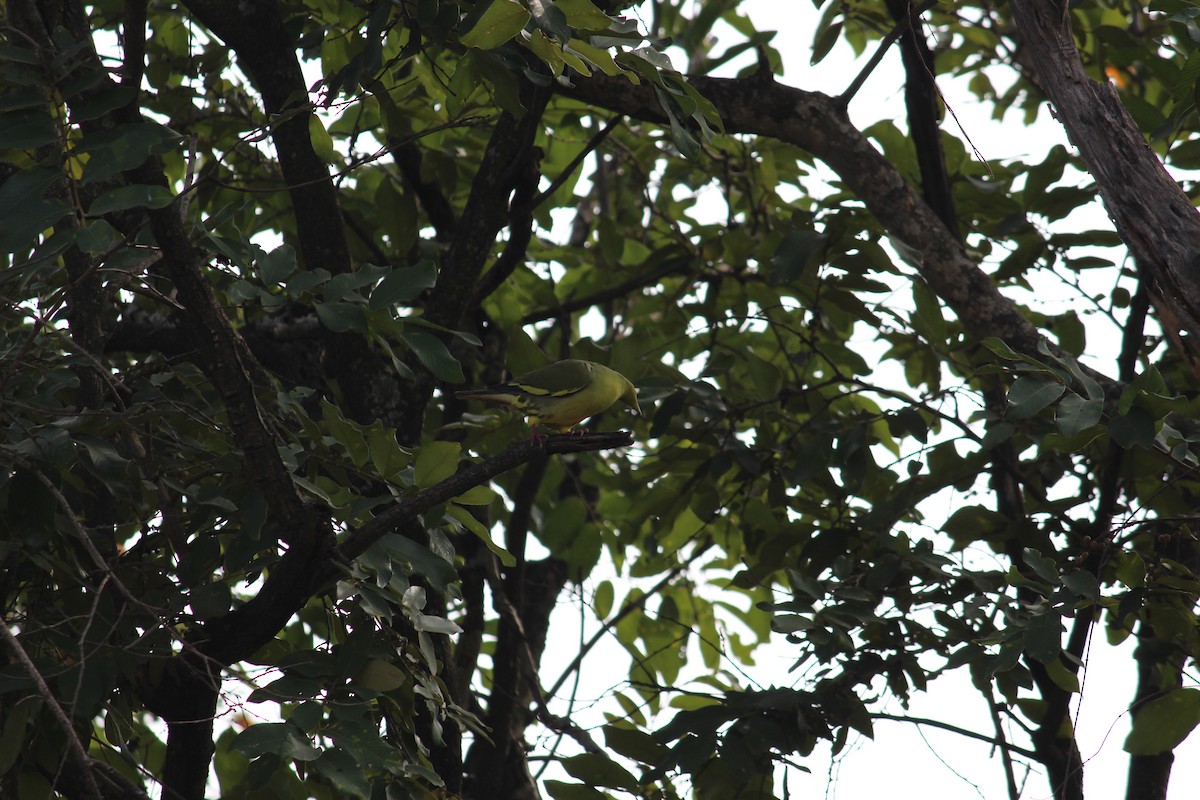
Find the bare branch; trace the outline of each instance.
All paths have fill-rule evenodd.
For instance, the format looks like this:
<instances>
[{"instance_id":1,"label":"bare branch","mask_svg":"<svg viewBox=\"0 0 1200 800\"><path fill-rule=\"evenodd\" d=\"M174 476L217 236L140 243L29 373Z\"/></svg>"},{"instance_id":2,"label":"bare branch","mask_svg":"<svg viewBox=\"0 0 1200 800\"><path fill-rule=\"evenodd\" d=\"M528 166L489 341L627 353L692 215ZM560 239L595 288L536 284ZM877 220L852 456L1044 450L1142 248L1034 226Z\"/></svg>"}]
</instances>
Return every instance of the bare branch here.
<instances>
[{"instance_id":1,"label":"bare branch","mask_svg":"<svg viewBox=\"0 0 1200 800\"><path fill-rule=\"evenodd\" d=\"M402 500L347 536L338 549L342 557L349 560L360 555L386 533L423 512L540 455L603 450L633 445L633 437L628 431L552 436L542 444L530 440L515 444L503 452L484 461L467 466L448 479Z\"/></svg>"},{"instance_id":2,"label":"bare branch","mask_svg":"<svg viewBox=\"0 0 1200 800\"><path fill-rule=\"evenodd\" d=\"M1007 742L1002 736L989 736L942 721L926 718L880 713L874 713L871 718L876 719L911 723L922 726L934 727L991 744L1007 751L1035 761L1041 761L1040 756L1033 751Z\"/></svg>"},{"instance_id":3,"label":"bare branch","mask_svg":"<svg viewBox=\"0 0 1200 800\"><path fill-rule=\"evenodd\" d=\"M67 740L68 747L84 776L88 797L99 800L102 796L91 767L92 763L69 718L34 663L6 623L0 625L0 635L37 687L41 696L60 726Z\"/></svg>"}]
</instances>

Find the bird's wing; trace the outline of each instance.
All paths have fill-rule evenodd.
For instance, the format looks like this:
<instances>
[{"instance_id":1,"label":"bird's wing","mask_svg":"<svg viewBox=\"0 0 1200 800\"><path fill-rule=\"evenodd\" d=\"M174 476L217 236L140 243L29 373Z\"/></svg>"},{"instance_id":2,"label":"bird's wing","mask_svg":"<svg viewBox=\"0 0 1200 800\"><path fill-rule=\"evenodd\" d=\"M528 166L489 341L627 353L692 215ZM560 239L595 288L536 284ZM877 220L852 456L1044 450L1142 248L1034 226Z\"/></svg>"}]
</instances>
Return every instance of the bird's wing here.
<instances>
[{"instance_id":1,"label":"bird's wing","mask_svg":"<svg viewBox=\"0 0 1200 800\"><path fill-rule=\"evenodd\" d=\"M572 359L557 362L538 369L514 379L510 382L509 386L534 396L547 397L561 397L584 391L593 385L595 378L595 372L592 365L585 361Z\"/></svg>"}]
</instances>

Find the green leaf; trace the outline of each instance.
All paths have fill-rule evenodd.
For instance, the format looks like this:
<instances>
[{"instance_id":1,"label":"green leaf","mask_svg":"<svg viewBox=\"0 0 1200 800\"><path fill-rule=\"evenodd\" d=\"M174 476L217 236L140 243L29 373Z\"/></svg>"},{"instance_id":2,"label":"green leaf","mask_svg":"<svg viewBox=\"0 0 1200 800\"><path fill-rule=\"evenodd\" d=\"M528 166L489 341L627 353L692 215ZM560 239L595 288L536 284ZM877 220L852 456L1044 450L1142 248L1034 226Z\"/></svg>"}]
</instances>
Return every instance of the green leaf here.
<instances>
[{"instance_id":1,"label":"green leaf","mask_svg":"<svg viewBox=\"0 0 1200 800\"><path fill-rule=\"evenodd\" d=\"M275 754L287 759L310 761L317 759L321 754L293 724L285 723L260 723L252 725L236 736L232 745L235 750L244 756L251 759L268 754Z\"/></svg>"},{"instance_id":2,"label":"green leaf","mask_svg":"<svg viewBox=\"0 0 1200 800\"><path fill-rule=\"evenodd\" d=\"M534 25L560 43L566 42L570 39L572 32L567 22L565 14L553 4L552 0L527 0L527 4L532 16Z\"/></svg>"},{"instance_id":3,"label":"green leaf","mask_svg":"<svg viewBox=\"0 0 1200 800\"><path fill-rule=\"evenodd\" d=\"M3 722L3 728L0 734L0 775L5 775L16 761L27 744L26 723L31 714L40 703L31 696L19 701L15 701L7 710L6 717Z\"/></svg>"},{"instance_id":4,"label":"green leaf","mask_svg":"<svg viewBox=\"0 0 1200 800\"><path fill-rule=\"evenodd\" d=\"M345 449L356 467L362 467L366 462L369 454L366 439L361 428L343 417L339 407L322 398L321 402L322 420L323 425L333 439Z\"/></svg>"},{"instance_id":5,"label":"green leaf","mask_svg":"<svg viewBox=\"0 0 1200 800\"><path fill-rule=\"evenodd\" d=\"M285 293L294 299L303 300L306 293L328 282L331 278L331 274L326 270L320 268L316 269L304 269L289 278L285 285Z\"/></svg>"},{"instance_id":6,"label":"green leaf","mask_svg":"<svg viewBox=\"0 0 1200 800\"><path fill-rule=\"evenodd\" d=\"M435 440L423 446L417 453L414 479L417 487L423 489L440 483L456 473L461 455L461 444L457 442Z\"/></svg>"},{"instance_id":7,"label":"green leaf","mask_svg":"<svg viewBox=\"0 0 1200 800\"><path fill-rule=\"evenodd\" d=\"M947 339L947 328L939 299L923 280L913 279L912 290L915 309L912 320L914 329L933 344L945 344Z\"/></svg>"},{"instance_id":8,"label":"green leaf","mask_svg":"<svg viewBox=\"0 0 1200 800\"><path fill-rule=\"evenodd\" d=\"M290 245L284 244L261 256L257 259L256 264L262 282L269 287L283 284L299 268L294 248Z\"/></svg>"},{"instance_id":9,"label":"green leaf","mask_svg":"<svg viewBox=\"0 0 1200 800\"><path fill-rule=\"evenodd\" d=\"M455 635L462 633L462 629L456 624L446 618L419 613L412 616L413 628L419 631L448 635Z\"/></svg>"},{"instance_id":10,"label":"green leaf","mask_svg":"<svg viewBox=\"0 0 1200 800\"><path fill-rule=\"evenodd\" d=\"M125 239L107 220L99 219L85 223L77 232L75 243L82 251L93 254L106 253L116 248Z\"/></svg>"},{"instance_id":11,"label":"green leaf","mask_svg":"<svg viewBox=\"0 0 1200 800\"><path fill-rule=\"evenodd\" d=\"M339 333L351 331L364 334L368 331L366 314L362 305L348 302L319 302L314 304L315 311L322 325L332 331Z\"/></svg>"},{"instance_id":12,"label":"green leaf","mask_svg":"<svg viewBox=\"0 0 1200 800\"><path fill-rule=\"evenodd\" d=\"M54 120L44 108L25 108L0 114L0 149L22 149L42 147L58 141L59 132Z\"/></svg>"},{"instance_id":13,"label":"green leaf","mask_svg":"<svg viewBox=\"0 0 1200 800\"><path fill-rule=\"evenodd\" d=\"M392 248L398 252L404 252L410 249L418 239L420 232L421 220L417 204L412 192L399 190L393 180L386 180L381 183L374 196L374 204L382 232L386 234ZM448 109L452 114L457 113L451 105ZM461 71L467 71L461 65L455 76ZM382 305L372 305L372 309L383 307ZM468 51L468 56L474 52Z\"/></svg>"},{"instance_id":14,"label":"green leaf","mask_svg":"<svg viewBox=\"0 0 1200 800\"><path fill-rule=\"evenodd\" d=\"M832 48L838 42L842 28L842 21L837 21L822 31L816 39L813 48L810 58L810 65L816 65L826 57Z\"/></svg>"},{"instance_id":15,"label":"green leaf","mask_svg":"<svg viewBox=\"0 0 1200 800\"><path fill-rule=\"evenodd\" d=\"M496 499L495 492L489 487L485 485L477 485L463 494L452 498L452 502L465 506L474 506L487 505Z\"/></svg>"},{"instance_id":16,"label":"green leaf","mask_svg":"<svg viewBox=\"0 0 1200 800\"><path fill-rule=\"evenodd\" d=\"M39 235L73 210L66 202L57 198L44 198L43 194L63 176L57 169L24 169L11 177L0 186L0 252L16 252L33 246Z\"/></svg>"},{"instance_id":17,"label":"green leaf","mask_svg":"<svg viewBox=\"0 0 1200 800\"><path fill-rule=\"evenodd\" d=\"M195 616L201 620L209 620L218 618L227 614L232 604L232 596L229 585L222 581L214 581L194 588L188 595L188 602Z\"/></svg>"},{"instance_id":18,"label":"green leaf","mask_svg":"<svg viewBox=\"0 0 1200 800\"><path fill-rule=\"evenodd\" d=\"M41 200L46 191L57 181L64 177L58 169L35 167L19 171L7 178L0 186L0 221L7 223L11 216L31 204Z\"/></svg>"},{"instance_id":19,"label":"green leaf","mask_svg":"<svg viewBox=\"0 0 1200 800\"><path fill-rule=\"evenodd\" d=\"M777 633L782 633L787 634L805 630L812 630L817 625L810 619L800 615L789 614L773 616L770 623L771 630Z\"/></svg>"},{"instance_id":20,"label":"green leaf","mask_svg":"<svg viewBox=\"0 0 1200 800\"><path fill-rule=\"evenodd\" d=\"M1093 602L1099 601L1100 593L1100 586L1095 574L1085 570L1078 570L1062 576L1063 585L1080 598Z\"/></svg>"},{"instance_id":21,"label":"green leaf","mask_svg":"<svg viewBox=\"0 0 1200 800\"><path fill-rule=\"evenodd\" d=\"M394 431L378 421L367 430L367 441L370 460L381 477L390 482L398 482L400 471L410 464L412 453L398 444Z\"/></svg>"},{"instance_id":22,"label":"green leaf","mask_svg":"<svg viewBox=\"0 0 1200 800\"><path fill-rule=\"evenodd\" d=\"M1009 520L997 512L978 505L961 507L952 514L942 526L942 531L953 538L956 547L963 547L970 543L980 541L999 541L1009 528Z\"/></svg>"},{"instance_id":23,"label":"green leaf","mask_svg":"<svg viewBox=\"0 0 1200 800\"><path fill-rule=\"evenodd\" d=\"M1040 377L1025 376L1017 379L1009 390L1008 397L1009 405L1008 416L1015 419L1023 419L1033 416L1062 396L1066 389L1063 384L1047 380Z\"/></svg>"},{"instance_id":24,"label":"green leaf","mask_svg":"<svg viewBox=\"0 0 1200 800\"><path fill-rule=\"evenodd\" d=\"M406 673L391 663L380 659L371 659L354 675L354 682L365 688L382 693L392 691L405 684L408 677Z\"/></svg>"},{"instance_id":25,"label":"green leaf","mask_svg":"<svg viewBox=\"0 0 1200 800\"><path fill-rule=\"evenodd\" d=\"M599 9L589 0L555 0L554 4L565 14L568 25L577 30L593 30L598 31L607 30L612 24L614 20Z\"/></svg>"},{"instance_id":26,"label":"green leaf","mask_svg":"<svg viewBox=\"0 0 1200 800\"><path fill-rule=\"evenodd\" d=\"M1067 668L1063 663L1062 659L1054 659L1045 664L1047 674L1056 685L1065 691L1072 693L1078 693L1080 690L1080 684L1078 675Z\"/></svg>"},{"instance_id":27,"label":"green leaf","mask_svg":"<svg viewBox=\"0 0 1200 800\"><path fill-rule=\"evenodd\" d=\"M639 782L630 772L603 753L586 753L576 756L563 759L561 764L571 776L593 785L626 790L637 794L639 787Z\"/></svg>"},{"instance_id":28,"label":"green leaf","mask_svg":"<svg viewBox=\"0 0 1200 800\"><path fill-rule=\"evenodd\" d=\"M310 114L308 124L311 143L314 151L319 158L330 164L337 163L340 159L331 136L320 119L316 114Z\"/></svg>"},{"instance_id":29,"label":"green leaf","mask_svg":"<svg viewBox=\"0 0 1200 800\"><path fill-rule=\"evenodd\" d=\"M330 784L337 793L337 797L354 798L358 800L368 800L372 797L371 784L363 768L351 751L338 748L328 748L312 765L313 769Z\"/></svg>"},{"instance_id":30,"label":"green leaf","mask_svg":"<svg viewBox=\"0 0 1200 800\"><path fill-rule=\"evenodd\" d=\"M799 279L818 264L829 242L829 236L810 229L801 228L790 231L781 241L769 262L768 279L772 284L779 285L790 283Z\"/></svg>"},{"instance_id":31,"label":"green leaf","mask_svg":"<svg viewBox=\"0 0 1200 800\"><path fill-rule=\"evenodd\" d=\"M401 332L401 337L417 356L422 363L439 379L451 383L463 383L465 379L461 365L451 354L442 340L430 332L407 324Z\"/></svg>"},{"instance_id":32,"label":"green leaf","mask_svg":"<svg viewBox=\"0 0 1200 800\"><path fill-rule=\"evenodd\" d=\"M369 308L374 311L409 302L418 297L421 293L435 284L437 275L435 266L429 261L425 261L415 266L393 270L387 274L370 295Z\"/></svg>"},{"instance_id":33,"label":"green leaf","mask_svg":"<svg viewBox=\"0 0 1200 800\"><path fill-rule=\"evenodd\" d=\"M120 187L102 195L94 201L88 209L88 213L94 216L134 208L162 208L174 201L174 194L163 186L143 185L136 184Z\"/></svg>"},{"instance_id":34,"label":"green leaf","mask_svg":"<svg viewBox=\"0 0 1200 800\"><path fill-rule=\"evenodd\" d=\"M607 618L612 610L615 597L615 590L612 582L608 580L603 580L596 587L593 597L592 605L597 618L602 620Z\"/></svg>"},{"instance_id":35,"label":"green leaf","mask_svg":"<svg viewBox=\"0 0 1200 800\"><path fill-rule=\"evenodd\" d=\"M544 786L546 790L554 800L610 800L606 794L586 784L572 784L554 780L545 780Z\"/></svg>"},{"instance_id":36,"label":"green leaf","mask_svg":"<svg viewBox=\"0 0 1200 800\"><path fill-rule=\"evenodd\" d=\"M515 566L516 560L512 554L493 540L489 531L468 509L451 503L446 509L446 514L480 539L500 560L503 565L507 567Z\"/></svg>"},{"instance_id":37,"label":"green leaf","mask_svg":"<svg viewBox=\"0 0 1200 800\"><path fill-rule=\"evenodd\" d=\"M1125 551L1118 551L1113 557L1115 568L1115 576L1120 583L1131 589L1137 589L1146 586L1146 564L1140 555L1135 552Z\"/></svg>"},{"instance_id":38,"label":"green leaf","mask_svg":"<svg viewBox=\"0 0 1200 800\"><path fill-rule=\"evenodd\" d=\"M411 573L425 577L440 591L457 580L457 572L452 564L426 547L412 540L397 534L386 534L369 549L360 560L366 562L377 555L376 551L385 554L389 558L406 565Z\"/></svg>"},{"instance_id":39,"label":"green leaf","mask_svg":"<svg viewBox=\"0 0 1200 800\"><path fill-rule=\"evenodd\" d=\"M1051 611L1033 616L1028 622L1024 637L1024 649L1029 656L1045 664L1057 660L1061 651L1062 619L1057 613Z\"/></svg>"},{"instance_id":40,"label":"green leaf","mask_svg":"<svg viewBox=\"0 0 1200 800\"><path fill-rule=\"evenodd\" d=\"M281 660L295 652L295 645L279 638L274 638L245 659L249 663L262 666L277 666Z\"/></svg>"},{"instance_id":41,"label":"green leaf","mask_svg":"<svg viewBox=\"0 0 1200 800\"><path fill-rule=\"evenodd\" d=\"M500 59L492 57L491 68L483 71L484 79L491 88L497 105L500 109L518 117L523 116L527 110L521 99L520 84L516 77L505 65ZM492 55L481 50L485 57Z\"/></svg>"},{"instance_id":42,"label":"green leaf","mask_svg":"<svg viewBox=\"0 0 1200 800\"><path fill-rule=\"evenodd\" d=\"M1050 584L1058 584L1060 580L1057 567L1053 561L1032 548L1027 547L1022 549L1022 556L1026 566L1030 569L1040 578Z\"/></svg>"},{"instance_id":43,"label":"green leaf","mask_svg":"<svg viewBox=\"0 0 1200 800\"><path fill-rule=\"evenodd\" d=\"M1135 447L1149 449L1153 447L1155 439L1155 423L1150 414L1141 408L1135 407L1127 413L1112 420L1109 424L1109 431L1111 439L1121 447L1127 449Z\"/></svg>"},{"instance_id":44,"label":"green leaf","mask_svg":"<svg viewBox=\"0 0 1200 800\"><path fill-rule=\"evenodd\" d=\"M664 100L660 105L667 114L669 121L672 140L679 152L684 158L691 159L697 158L700 152L699 142L695 138L687 129L678 114L674 104ZM662 91L655 87L656 94L662 96Z\"/></svg>"},{"instance_id":45,"label":"green leaf","mask_svg":"<svg viewBox=\"0 0 1200 800\"><path fill-rule=\"evenodd\" d=\"M520 3L515 0L490 0L482 14L471 28L460 36L460 41L463 46L487 50L495 49L520 33L531 18L530 12Z\"/></svg>"},{"instance_id":46,"label":"green leaf","mask_svg":"<svg viewBox=\"0 0 1200 800\"><path fill-rule=\"evenodd\" d=\"M181 137L173 131L156 123L138 123L90 133L80 142L80 149L91 155L83 170L82 182L86 184L110 180L120 173L137 167L152 155L160 155L178 147Z\"/></svg>"},{"instance_id":47,"label":"green leaf","mask_svg":"<svg viewBox=\"0 0 1200 800\"><path fill-rule=\"evenodd\" d=\"M661 765L670 756L670 750L651 735L641 730L615 725L607 725L603 727L606 744L608 748L630 759L652 767Z\"/></svg>"},{"instance_id":48,"label":"green leaf","mask_svg":"<svg viewBox=\"0 0 1200 800\"><path fill-rule=\"evenodd\" d=\"M697 516L690 507L685 507L678 515L669 533L662 539L661 546L667 552L675 552L687 542L704 527L705 522Z\"/></svg>"},{"instance_id":49,"label":"green leaf","mask_svg":"<svg viewBox=\"0 0 1200 800\"><path fill-rule=\"evenodd\" d=\"M1185 739L1200 722L1200 689L1190 688L1178 688L1148 702L1134 711L1132 729L1124 744L1124 749L1134 755L1154 755L1172 750Z\"/></svg>"},{"instance_id":50,"label":"green leaf","mask_svg":"<svg viewBox=\"0 0 1200 800\"><path fill-rule=\"evenodd\" d=\"M135 86L105 82L96 90L83 97L78 97L73 99L70 106L70 115L72 123L97 119L117 109L127 105L138 95Z\"/></svg>"},{"instance_id":51,"label":"green leaf","mask_svg":"<svg viewBox=\"0 0 1200 800\"><path fill-rule=\"evenodd\" d=\"M1015 361L1021 359L1021 356L1014 351L1002 340L996 337L987 337L982 342L983 346L996 355L1006 360Z\"/></svg>"},{"instance_id":52,"label":"green leaf","mask_svg":"<svg viewBox=\"0 0 1200 800\"><path fill-rule=\"evenodd\" d=\"M624 75L631 77L635 83L638 81L637 76L633 73L623 69L617 65L612 55L606 50L591 45L579 39L571 39L569 43L564 49L577 54L609 76Z\"/></svg>"}]
</instances>

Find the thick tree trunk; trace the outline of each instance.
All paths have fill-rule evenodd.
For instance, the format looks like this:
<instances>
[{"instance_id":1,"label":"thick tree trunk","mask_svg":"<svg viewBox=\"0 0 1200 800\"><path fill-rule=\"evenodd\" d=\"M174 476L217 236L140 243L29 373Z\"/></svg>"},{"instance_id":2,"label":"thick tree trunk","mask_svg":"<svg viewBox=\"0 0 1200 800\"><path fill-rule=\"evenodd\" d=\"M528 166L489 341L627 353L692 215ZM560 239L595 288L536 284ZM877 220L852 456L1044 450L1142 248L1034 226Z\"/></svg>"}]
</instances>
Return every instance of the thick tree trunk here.
<instances>
[{"instance_id":1,"label":"thick tree trunk","mask_svg":"<svg viewBox=\"0 0 1200 800\"><path fill-rule=\"evenodd\" d=\"M1181 356L1200 374L1200 216L1149 145L1112 86L1092 80L1086 74L1075 45L1068 4L1062 0L1014 0L1011 4L1025 56L1036 71L1036 81L1052 102L1057 115L1097 183L1111 218L1148 284L1163 327Z\"/></svg>"},{"instance_id":2,"label":"thick tree trunk","mask_svg":"<svg viewBox=\"0 0 1200 800\"><path fill-rule=\"evenodd\" d=\"M1137 715L1139 706L1162 693L1160 678L1163 670L1172 670L1171 678L1176 686L1181 685L1182 675L1178 667L1178 652L1155 635L1152 629L1144 623L1139 631L1139 642L1134 655L1137 666L1138 679L1134 703L1131 708L1133 715ZM1128 782L1125 800L1166 800L1174 753L1168 751L1163 753L1131 756Z\"/></svg>"},{"instance_id":3,"label":"thick tree trunk","mask_svg":"<svg viewBox=\"0 0 1200 800\"><path fill-rule=\"evenodd\" d=\"M501 613L494 663L493 682L486 721L491 733L491 742L477 737L471 748L466 763L467 773L464 796L470 800L490 800L494 798L509 798L513 800L536 800L540 795L529 771L524 738L525 729L535 720L530 706L536 702L537 672L545 647L550 615L566 582L568 566L556 558L526 564L523 592L524 602L517 608L521 623L519 628L508 614Z\"/></svg>"}]
</instances>

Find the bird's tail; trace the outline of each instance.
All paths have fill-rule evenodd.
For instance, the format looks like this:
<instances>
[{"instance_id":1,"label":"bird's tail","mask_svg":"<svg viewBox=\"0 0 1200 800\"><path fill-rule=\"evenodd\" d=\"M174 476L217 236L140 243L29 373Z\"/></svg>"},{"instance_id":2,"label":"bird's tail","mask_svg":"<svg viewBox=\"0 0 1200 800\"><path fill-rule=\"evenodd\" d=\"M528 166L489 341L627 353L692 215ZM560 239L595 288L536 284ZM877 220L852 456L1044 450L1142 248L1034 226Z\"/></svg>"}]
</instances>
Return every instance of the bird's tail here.
<instances>
[{"instance_id":1,"label":"bird's tail","mask_svg":"<svg viewBox=\"0 0 1200 800\"><path fill-rule=\"evenodd\" d=\"M455 396L460 399L475 400L506 405L512 405L517 394L517 390L501 386L478 389L456 391Z\"/></svg>"}]
</instances>

